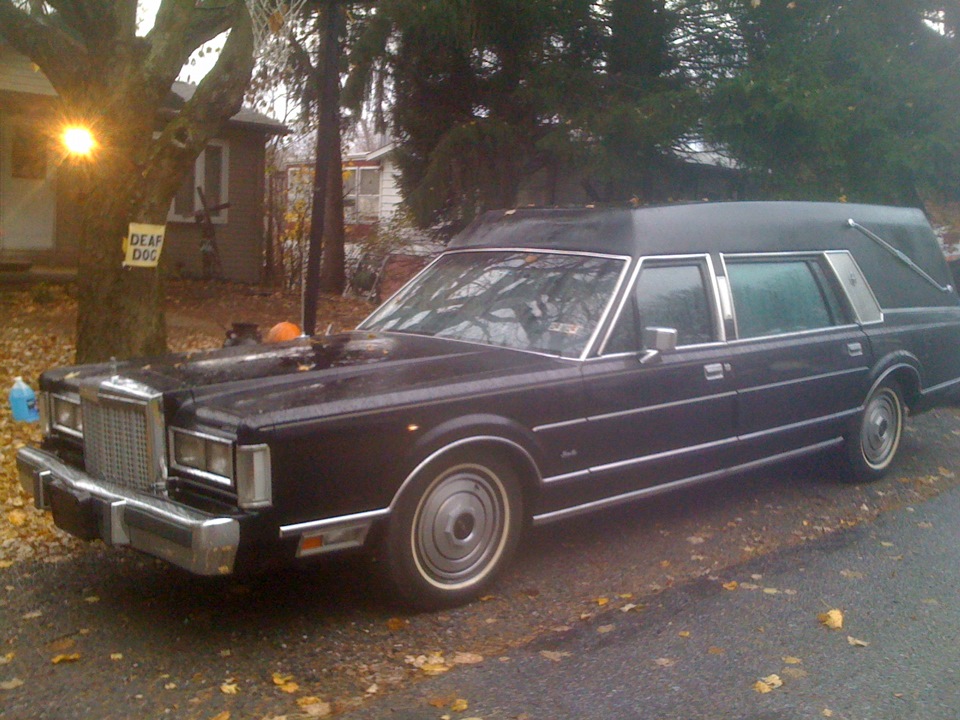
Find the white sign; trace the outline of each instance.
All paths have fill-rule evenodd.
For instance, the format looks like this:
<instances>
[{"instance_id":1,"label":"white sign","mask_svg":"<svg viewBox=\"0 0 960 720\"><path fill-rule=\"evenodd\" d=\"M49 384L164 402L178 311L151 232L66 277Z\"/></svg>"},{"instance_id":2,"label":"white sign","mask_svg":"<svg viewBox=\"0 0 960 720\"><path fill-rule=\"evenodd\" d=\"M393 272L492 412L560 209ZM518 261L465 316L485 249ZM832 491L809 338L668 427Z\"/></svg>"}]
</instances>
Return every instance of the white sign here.
<instances>
[{"instance_id":1,"label":"white sign","mask_svg":"<svg viewBox=\"0 0 960 720\"><path fill-rule=\"evenodd\" d=\"M159 261L164 239L165 225L159 225L131 223L129 227L128 235L124 240L125 257L123 263L124 267L156 267Z\"/></svg>"}]
</instances>

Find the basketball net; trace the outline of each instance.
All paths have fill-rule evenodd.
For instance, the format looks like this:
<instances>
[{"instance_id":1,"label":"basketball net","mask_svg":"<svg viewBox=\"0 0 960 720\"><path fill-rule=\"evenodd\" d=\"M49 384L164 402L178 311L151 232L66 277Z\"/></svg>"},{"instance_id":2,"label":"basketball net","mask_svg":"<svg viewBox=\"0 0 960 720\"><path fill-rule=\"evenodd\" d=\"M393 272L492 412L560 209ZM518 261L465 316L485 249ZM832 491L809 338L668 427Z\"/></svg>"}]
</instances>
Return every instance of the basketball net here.
<instances>
[{"instance_id":1,"label":"basketball net","mask_svg":"<svg viewBox=\"0 0 960 720\"><path fill-rule=\"evenodd\" d=\"M283 61L290 49L283 30L299 16L307 0L245 0L252 20L255 48L255 57L259 60Z\"/></svg>"}]
</instances>

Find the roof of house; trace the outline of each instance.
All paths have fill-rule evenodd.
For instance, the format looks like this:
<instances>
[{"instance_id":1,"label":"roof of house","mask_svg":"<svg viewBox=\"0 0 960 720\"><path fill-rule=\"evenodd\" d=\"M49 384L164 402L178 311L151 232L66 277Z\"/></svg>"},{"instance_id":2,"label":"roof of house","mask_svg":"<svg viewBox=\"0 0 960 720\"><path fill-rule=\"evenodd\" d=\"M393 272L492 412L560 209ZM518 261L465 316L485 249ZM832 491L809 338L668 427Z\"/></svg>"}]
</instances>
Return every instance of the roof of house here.
<instances>
[{"instance_id":1,"label":"roof of house","mask_svg":"<svg viewBox=\"0 0 960 720\"><path fill-rule=\"evenodd\" d=\"M232 116L229 122L233 124L247 126L257 129L269 134L289 134L289 130L284 124L252 108L242 107L239 112ZM164 104L167 109L177 111L193 96L197 89L197 85L176 80L171 87L171 92Z\"/></svg>"}]
</instances>

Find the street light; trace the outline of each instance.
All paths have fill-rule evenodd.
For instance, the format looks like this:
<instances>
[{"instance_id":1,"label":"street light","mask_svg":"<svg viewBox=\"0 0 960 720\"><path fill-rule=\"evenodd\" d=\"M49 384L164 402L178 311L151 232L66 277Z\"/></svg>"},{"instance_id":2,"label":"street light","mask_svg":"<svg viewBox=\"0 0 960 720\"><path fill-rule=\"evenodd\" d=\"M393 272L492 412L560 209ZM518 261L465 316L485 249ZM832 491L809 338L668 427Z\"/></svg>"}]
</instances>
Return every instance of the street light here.
<instances>
[{"instance_id":1,"label":"street light","mask_svg":"<svg viewBox=\"0 0 960 720\"><path fill-rule=\"evenodd\" d=\"M96 142L93 137L92 133L87 128L80 126L68 126L64 130L61 136L61 141L68 152L72 155L85 157L90 155L96 146Z\"/></svg>"}]
</instances>

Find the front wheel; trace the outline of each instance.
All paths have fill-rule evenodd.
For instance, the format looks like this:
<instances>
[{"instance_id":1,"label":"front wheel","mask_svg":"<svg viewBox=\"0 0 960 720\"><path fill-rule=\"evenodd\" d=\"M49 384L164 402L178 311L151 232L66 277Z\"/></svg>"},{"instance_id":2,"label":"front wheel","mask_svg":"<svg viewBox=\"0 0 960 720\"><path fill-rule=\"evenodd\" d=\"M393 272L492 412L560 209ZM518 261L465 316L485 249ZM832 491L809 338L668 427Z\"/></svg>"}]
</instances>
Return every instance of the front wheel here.
<instances>
[{"instance_id":1,"label":"front wheel","mask_svg":"<svg viewBox=\"0 0 960 720\"><path fill-rule=\"evenodd\" d=\"M848 464L854 480L863 481L872 481L880 478L887 472L899 447L903 429L905 410L899 385L892 381L884 381L875 388L866 401L857 429L847 438Z\"/></svg>"},{"instance_id":2,"label":"front wheel","mask_svg":"<svg viewBox=\"0 0 960 720\"><path fill-rule=\"evenodd\" d=\"M390 581L407 604L419 609L430 610L462 604L478 596L490 583L506 562L516 546L522 523L523 500L516 474L510 466L494 457L475 457L459 453L454 457L440 460L418 474L404 491L391 517L383 550Z\"/></svg>"}]
</instances>

